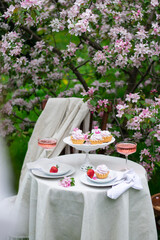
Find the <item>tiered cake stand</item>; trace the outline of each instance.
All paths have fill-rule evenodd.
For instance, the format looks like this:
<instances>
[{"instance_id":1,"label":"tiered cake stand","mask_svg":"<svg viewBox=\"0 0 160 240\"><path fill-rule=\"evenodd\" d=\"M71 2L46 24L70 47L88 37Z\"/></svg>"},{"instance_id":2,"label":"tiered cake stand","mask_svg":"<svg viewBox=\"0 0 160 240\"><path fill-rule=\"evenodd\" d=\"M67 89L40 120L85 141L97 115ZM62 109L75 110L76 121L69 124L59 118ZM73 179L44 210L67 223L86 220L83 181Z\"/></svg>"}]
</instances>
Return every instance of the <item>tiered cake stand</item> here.
<instances>
[{"instance_id":1,"label":"tiered cake stand","mask_svg":"<svg viewBox=\"0 0 160 240\"><path fill-rule=\"evenodd\" d=\"M109 145L115 141L115 139L113 136L112 139L110 142L99 144L91 144L87 143L81 144L73 144L70 138L70 136L67 137L62 140L67 144L78 150L83 151L87 154L86 155L85 158L84 163L80 168L81 170L86 171L90 166L90 168L94 168L94 167L91 163L89 157L89 152L92 151L96 150L100 148L102 148L102 149Z\"/></svg>"}]
</instances>

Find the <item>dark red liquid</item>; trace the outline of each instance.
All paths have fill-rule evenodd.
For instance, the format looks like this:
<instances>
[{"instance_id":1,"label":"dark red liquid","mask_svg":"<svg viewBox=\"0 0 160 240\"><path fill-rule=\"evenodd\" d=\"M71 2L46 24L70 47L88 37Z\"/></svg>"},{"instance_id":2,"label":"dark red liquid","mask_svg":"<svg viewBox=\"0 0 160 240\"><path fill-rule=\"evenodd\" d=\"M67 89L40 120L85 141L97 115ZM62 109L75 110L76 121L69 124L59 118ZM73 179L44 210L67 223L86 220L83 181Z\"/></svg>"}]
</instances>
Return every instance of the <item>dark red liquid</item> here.
<instances>
[{"instance_id":1,"label":"dark red liquid","mask_svg":"<svg viewBox=\"0 0 160 240\"><path fill-rule=\"evenodd\" d=\"M117 152L122 153L120 154L128 155L136 152L136 144L132 143L120 143L116 145Z\"/></svg>"},{"instance_id":2,"label":"dark red liquid","mask_svg":"<svg viewBox=\"0 0 160 240\"><path fill-rule=\"evenodd\" d=\"M39 139L38 141L38 145L46 149L50 149L56 146L57 141L54 139Z\"/></svg>"}]
</instances>

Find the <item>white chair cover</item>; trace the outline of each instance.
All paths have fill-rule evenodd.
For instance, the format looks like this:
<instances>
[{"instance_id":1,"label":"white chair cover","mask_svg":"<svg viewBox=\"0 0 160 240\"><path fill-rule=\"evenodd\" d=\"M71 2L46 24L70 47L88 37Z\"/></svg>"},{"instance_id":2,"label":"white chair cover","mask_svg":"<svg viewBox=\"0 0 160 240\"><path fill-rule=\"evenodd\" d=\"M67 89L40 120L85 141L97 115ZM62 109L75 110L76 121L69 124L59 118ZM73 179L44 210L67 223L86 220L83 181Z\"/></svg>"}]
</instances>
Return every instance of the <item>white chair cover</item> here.
<instances>
[{"instance_id":1,"label":"white chair cover","mask_svg":"<svg viewBox=\"0 0 160 240\"><path fill-rule=\"evenodd\" d=\"M41 156L44 154L44 150L38 146L37 142L39 137L55 137L58 141L57 145L54 149L53 147L50 157L58 156L66 145L63 141L64 138L70 134L75 127L79 127L84 119L84 131L88 131L89 127L89 111L86 103L85 103L79 98L50 98L47 103L44 109L38 119L35 125L32 135L28 144L28 149L24 161L21 172L19 190L22 186L23 189L23 180L25 175L27 171L26 163L37 160ZM28 239L22 235L20 236L13 236L8 239L15 240ZM16 206L19 201L23 200L18 194L16 198ZM14 201L10 201L7 199L7 203L14 205Z\"/></svg>"}]
</instances>

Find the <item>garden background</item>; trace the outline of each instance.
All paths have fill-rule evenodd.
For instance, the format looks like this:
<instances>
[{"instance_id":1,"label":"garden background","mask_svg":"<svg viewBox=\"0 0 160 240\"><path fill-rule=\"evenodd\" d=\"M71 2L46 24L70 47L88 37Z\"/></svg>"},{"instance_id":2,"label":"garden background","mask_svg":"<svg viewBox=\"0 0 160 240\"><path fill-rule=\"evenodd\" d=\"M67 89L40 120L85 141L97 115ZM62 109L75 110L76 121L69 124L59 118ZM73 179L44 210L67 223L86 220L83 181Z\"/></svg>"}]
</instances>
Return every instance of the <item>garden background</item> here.
<instances>
[{"instance_id":1,"label":"garden background","mask_svg":"<svg viewBox=\"0 0 160 240\"><path fill-rule=\"evenodd\" d=\"M2 0L0 4L0 108L1 115L0 135L5 138L9 149L15 180L14 185L17 192L20 172L31 134L35 123L42 110L42 102L51 97L81 97L87 103L93 117L95 126L100 126L105 112L109 112L108 123L106 127L113 135L117 142L125 139L137 142L137 152L128 158L143 165L147 171L151 195L160 192L160 75L160 7L157 0L134 1L84 0L73 0L69 1L59 0ZM115 145L111 144L106 150L105 155L120 156L115 150Z\"/></svg>"}]
</instances>

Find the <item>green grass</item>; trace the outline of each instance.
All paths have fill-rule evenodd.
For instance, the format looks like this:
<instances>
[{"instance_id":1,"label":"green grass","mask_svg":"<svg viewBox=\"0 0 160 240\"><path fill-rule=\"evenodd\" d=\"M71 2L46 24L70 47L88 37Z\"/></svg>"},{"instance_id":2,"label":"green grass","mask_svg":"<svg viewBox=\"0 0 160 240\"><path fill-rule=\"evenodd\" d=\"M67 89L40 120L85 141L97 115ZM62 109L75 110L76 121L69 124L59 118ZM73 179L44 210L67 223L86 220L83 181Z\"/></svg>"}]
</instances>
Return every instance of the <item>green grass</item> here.
<instances>
[{"instance_id":1,"label":"green grass","mask_svg":"<svg viewBox=\"0 0 160 240\"><path fill-rule=\"evenodd\" d=\"M14 141L9 144L8 149L9 147L9 151L12 167L12 169L14 177L14 181L13 186L15 191L18 191L19 179L21 171L22 166L27 149L28 145L29 137L14 137Z\"/></svg>"}]
</instances>

